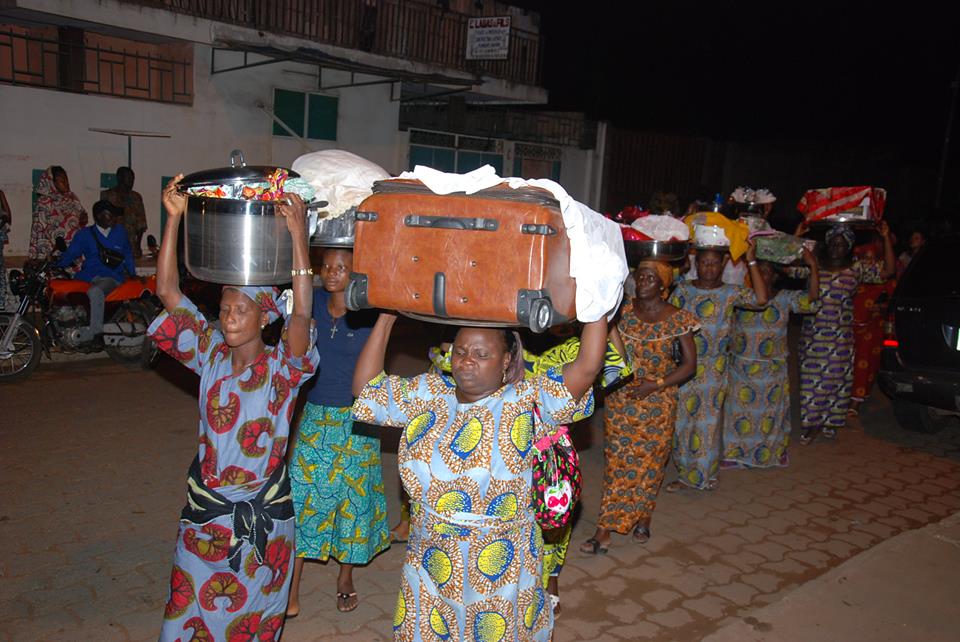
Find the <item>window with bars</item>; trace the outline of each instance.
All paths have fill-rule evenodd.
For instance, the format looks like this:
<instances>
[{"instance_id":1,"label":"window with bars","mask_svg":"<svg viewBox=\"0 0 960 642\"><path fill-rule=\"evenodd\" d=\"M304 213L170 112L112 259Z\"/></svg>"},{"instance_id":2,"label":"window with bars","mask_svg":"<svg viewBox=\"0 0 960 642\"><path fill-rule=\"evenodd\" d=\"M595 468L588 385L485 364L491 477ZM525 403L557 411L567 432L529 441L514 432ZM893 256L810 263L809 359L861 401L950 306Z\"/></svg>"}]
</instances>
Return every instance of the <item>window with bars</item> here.
<instances>
[{"instance_id":1,"label":"window with bars","mask_svg":"<svg viewBox=\"0 0 960 642\"><path fill-rule=\"evenodd\" d=\"M274 115L287 126L285 127L274 120L272 135L290 137L292 132L297 136L318 140L337 140L338 98L319 94L294 91L277 88L274 91Z\"/></svg>"}]
</instances>

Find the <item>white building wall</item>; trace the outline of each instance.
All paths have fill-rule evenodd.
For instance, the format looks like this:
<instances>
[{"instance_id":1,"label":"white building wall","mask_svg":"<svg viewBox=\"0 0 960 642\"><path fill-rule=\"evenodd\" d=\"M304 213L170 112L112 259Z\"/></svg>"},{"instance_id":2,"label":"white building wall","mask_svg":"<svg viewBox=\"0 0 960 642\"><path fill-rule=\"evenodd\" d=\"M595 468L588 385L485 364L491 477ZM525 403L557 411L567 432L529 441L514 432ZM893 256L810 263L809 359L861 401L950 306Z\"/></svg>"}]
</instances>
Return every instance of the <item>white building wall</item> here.
<instances>
[{"instance_id":1,"label":"white building wall","mask_svg":"<svg viewBox=\"0 0 960 642\"><path fill-rule=\"evenodd\" d=\"M288 62L210 76L210 46L194 45L194 101L192 107L63 92L19 86L0 85L0 109L5 113L0 125L3 146L0 150L0 188L6 193L14 218L7 255L25 255L28 247L31 216L32 170L60 164L66 169L73 190L88 210L99 197L100 175L127 163L127 138L88 131L90 127L148 131L171 135L169 139L134 138L132 164L137 176L135 189L143 195L150 234L160 232L160 177L227 165L231 149L242 148L248 164L275 164L287 167L297 156L308 151L336 147L347 149L379 164L392 173L405 169L406 155L396 153L404 137L398 130L399 103L390 100L390 84L318 92L339 97L337 141L301 141L272 135L272 118L257 105L272 106L274 87L305 92L317 91L316 67ZM349 82L349 73L324 71L323 82L329 85ZM357 75L357 83L371 78Z\"/></svg>"}]
</instances>

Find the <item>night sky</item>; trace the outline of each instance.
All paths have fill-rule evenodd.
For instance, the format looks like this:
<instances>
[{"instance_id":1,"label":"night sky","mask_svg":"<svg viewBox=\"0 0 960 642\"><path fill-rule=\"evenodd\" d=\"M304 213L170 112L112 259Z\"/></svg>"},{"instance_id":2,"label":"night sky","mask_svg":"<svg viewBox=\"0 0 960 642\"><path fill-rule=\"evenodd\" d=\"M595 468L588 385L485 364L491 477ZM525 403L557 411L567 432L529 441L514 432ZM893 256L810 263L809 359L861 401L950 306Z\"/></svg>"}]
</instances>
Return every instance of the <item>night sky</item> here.
<instances>
[{"instance_id":1,"label":"night sky","mask_svg":"<svg viewBox=\"0 0 960 642\"><path fill-rule=\"evenodd\" d=\"M901 153L905 162L929 166L938 164L951 97L950 84L960 69L960 10L943 8L947 3L901 2L889 9L872 2L613 2L593 0L583 3L519 0L511 4L540 11L545 42L544 83L550 93L550 108L584 111L591 117L632 129L702 135L722 140L826 139L875 142ZM954 134L952 158L960 160L960 116Z\"/></svg>"}]
</instances>

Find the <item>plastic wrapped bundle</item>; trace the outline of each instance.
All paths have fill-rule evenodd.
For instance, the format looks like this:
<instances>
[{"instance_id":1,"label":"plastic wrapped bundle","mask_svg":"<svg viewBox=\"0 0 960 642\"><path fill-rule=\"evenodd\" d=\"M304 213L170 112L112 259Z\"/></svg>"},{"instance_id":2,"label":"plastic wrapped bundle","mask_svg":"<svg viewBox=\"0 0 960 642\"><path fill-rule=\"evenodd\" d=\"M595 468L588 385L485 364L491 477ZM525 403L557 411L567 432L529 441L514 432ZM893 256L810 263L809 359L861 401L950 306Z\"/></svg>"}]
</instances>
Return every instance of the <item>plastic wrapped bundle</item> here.
<instances>
[{"instance_id":1,"label":"plastic wrapped bundle","mask_svg":"<svg viewBox=\"0 0 960 642\"><path fill-rule=\"evenodd\" d=\"M631 225L635 229L653 240L662 241L687 241L690 237L690 230L684 222L671 216L661 215L649 215L635 220Z\"/></svg>"},{"instance_id":2,"label":"plastic wrapped bundle","mask_svg":"<svg viewBox=\"0 0 960 642\"><path fill-rule=\"evenodd\" d=\"M755 236L757 246L756 253L758 259L781 264L790 264L800 259L805 245L804 239L780 232L774 232Z\"/></svg>"},{"instance_id":3,"label":"plastic wrapped bundle","mask_svg":"<svg viewBox=\"0 0 960 642\"><path fill-rule=\"evenodd\" d=\"M292 169L300 174L315 190L317 198L328 202L325 212L326 217L338 217L357 205L367 197L372 195L373 182L390 178L389 174L381 167L355 154L340 149L333 149L308 153L297 158L292 165Z\"/></svg>"}]
</instances>

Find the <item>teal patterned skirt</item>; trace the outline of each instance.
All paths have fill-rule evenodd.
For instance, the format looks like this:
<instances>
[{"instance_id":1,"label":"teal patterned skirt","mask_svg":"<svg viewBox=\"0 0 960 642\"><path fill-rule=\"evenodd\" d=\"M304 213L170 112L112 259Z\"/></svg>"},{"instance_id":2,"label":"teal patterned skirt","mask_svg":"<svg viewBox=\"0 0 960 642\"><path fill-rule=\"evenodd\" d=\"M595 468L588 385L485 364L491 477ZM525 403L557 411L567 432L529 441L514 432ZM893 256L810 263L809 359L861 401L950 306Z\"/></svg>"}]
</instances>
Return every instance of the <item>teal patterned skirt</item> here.
<instances>
[{"instance_id":1,"label":"teal patterned skirt","mask_svg":"<svg viewBox=\"0 0 960 642\"><path fill-rule=\"evenodd\" d=\"M350 407L338 408L306 403L289 467L296 518L296 556L325 561L331 557L344 564L366 564L377 554L389 547L389 534L380 455L380 441L377 437L355 434Z\"/></svg>"}]
</instances>

